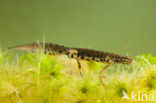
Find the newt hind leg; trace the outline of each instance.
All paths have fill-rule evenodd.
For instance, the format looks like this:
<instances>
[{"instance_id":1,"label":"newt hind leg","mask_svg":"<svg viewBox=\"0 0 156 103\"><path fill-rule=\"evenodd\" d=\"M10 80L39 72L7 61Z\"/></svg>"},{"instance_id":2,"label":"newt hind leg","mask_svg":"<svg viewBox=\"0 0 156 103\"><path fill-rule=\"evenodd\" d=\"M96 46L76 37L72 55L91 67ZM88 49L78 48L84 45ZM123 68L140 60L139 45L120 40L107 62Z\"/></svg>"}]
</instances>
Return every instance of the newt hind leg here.
<instances>
[{"instance_id":1,"label":"newt hind leg","mask_svg":"<svg viewBox=\"0 0 156 103\"><path fill-rule=\"evenodd\" d=\"M83 76L81 70L81 65L79 60L76 60L78 64L79 72L81 76L82 78Z\"/></svg>"}]
</instances>

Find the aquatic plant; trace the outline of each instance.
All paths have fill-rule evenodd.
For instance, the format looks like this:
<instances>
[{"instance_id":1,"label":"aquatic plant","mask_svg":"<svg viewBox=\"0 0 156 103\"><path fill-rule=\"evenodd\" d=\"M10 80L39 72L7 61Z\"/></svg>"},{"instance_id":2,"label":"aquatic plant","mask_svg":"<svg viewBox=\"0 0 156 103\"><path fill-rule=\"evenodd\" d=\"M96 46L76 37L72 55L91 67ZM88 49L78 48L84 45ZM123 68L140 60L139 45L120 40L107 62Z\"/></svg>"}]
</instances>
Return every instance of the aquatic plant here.
<instances>
[{"instance_id":1,"label":"aquatic plant","mask_svg":"<svg viewBox=\"0 0 156 103\"><path fill-rule=\"evenodd\" d=\"M145 103L148 102L156 102L156 100L150 101L150 94L156 96L155 89L156 91L156 75L155 58L151 55L143 55L137 56L132 64L127 66L117 65L110 67L104 72L105 78L103 78L104 86L100 84L100 81L98 76L98 72L106 65L99 63L82 61L82 72L85 77L81 77L78 70L78 67L75 61L64 56L50 56L43 53L29 53L18 54L7 52L2 52L1 50L0 55L0 103L129 103L136 102L140 101ZM148 98L148 101L144 96L143 101L138 97L142 94L147 94ZM136 100L131 101L133 98L131 97L132 93L137 95ZM125 94L126 93L129 99L122 99L123 95L124 97L123 90Z\"/></svg>"}]
</instances>

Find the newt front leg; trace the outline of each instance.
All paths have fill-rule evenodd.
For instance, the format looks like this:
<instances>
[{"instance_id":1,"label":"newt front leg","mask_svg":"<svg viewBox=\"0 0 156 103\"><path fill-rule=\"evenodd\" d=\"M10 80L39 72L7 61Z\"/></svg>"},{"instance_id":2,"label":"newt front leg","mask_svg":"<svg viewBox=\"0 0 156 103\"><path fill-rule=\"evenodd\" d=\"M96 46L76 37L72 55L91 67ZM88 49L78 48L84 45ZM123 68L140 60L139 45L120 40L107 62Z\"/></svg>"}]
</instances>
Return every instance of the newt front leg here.
<instances>
[{"instance_id":1,"label":"newt front leg","mask_svg":"<svg viewBox=\"0 0 156 103\"><path fill-rule=\"evenodd\" d=\"M114 61L112 60L107 56L106 59L107 64L108 63L99 73L99 78L102 85L104 85L103 80L102 82L102 78L105 78L105 76L102 76L102 74L110 65L114 64Z\"/></svg>"}]
</instances>

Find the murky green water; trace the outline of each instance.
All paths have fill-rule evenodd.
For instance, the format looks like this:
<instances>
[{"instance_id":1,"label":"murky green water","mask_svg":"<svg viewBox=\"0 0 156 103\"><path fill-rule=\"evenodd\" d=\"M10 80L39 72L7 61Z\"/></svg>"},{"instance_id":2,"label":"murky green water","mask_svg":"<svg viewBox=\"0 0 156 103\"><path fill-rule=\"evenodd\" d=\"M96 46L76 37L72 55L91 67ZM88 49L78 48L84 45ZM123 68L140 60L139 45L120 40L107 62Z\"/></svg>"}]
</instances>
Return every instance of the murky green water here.
<instances>
[{"instance_id":1,"label":"murky green water","mask_svg":"<svg viewBox=\"0 0 156 103\"><path fill-rule=\"evenodd\" d=\"M46 1L40 0L27 1L15 0L13 1L9 0L5 0L0 2L0 44L4 50L9 46L34 42L38 40L42 40L43 36L45 37L48 42L60 44L67 46L76 47L85 47L104 51L108 51L116 53L120 53L126 55L127 53L132 56L139 54L146 53L151 53L156 57L156 40L156 1L154 0L44 0Z\"/></svg>"}]
</instances>

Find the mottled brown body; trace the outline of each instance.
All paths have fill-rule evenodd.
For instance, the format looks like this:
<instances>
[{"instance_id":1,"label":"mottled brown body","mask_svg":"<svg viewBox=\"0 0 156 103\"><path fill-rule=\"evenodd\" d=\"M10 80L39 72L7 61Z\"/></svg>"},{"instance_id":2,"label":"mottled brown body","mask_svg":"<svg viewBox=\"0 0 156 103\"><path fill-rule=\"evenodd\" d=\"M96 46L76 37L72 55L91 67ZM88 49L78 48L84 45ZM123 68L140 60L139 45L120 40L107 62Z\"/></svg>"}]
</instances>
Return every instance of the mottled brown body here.
<instances>
[{"instance_id":1,"label":"mottled brown body","mask_svg":"<svg viewBox=\"0 0 156 103\"><path fill-rule=\"evenodd\" d=\"M61 54L66 55L67 55L71 58L73 58L79 60L93 61L97 62L108 63L113 63L130 64L132 62L132 58L131 58L127 56L123 56L111 53L94 50L81 48L72 48L61 46L56 44L48 43L44 43L46 44L41 43L37 44L38 43L33 43L31 44L23 45L11 47L9 47L9 49L13 49L26 50L35 51L37 49L41 48L45 50L45 53L53 54L56 55L54 54L58 55L56 54L63 55Z\"/></svg>"},{"instance_id":2,"label":"mottled brown body","mask_svg":"<svg viewBox=\"0 0 156 103\"><path fill-rule=\"evenodd\" d=\"M107 68L112 64L119 63L124 64L128 64L132 63L133 59L127 56L123 56L111 53L100 51L88 49L82 48L73 48L61 46L56 44L48 43L33 43L31 44L22 45L11 47L8 48L10 49L25 50L34 51L38 49L41 49L45 51L45 53L49 53L51 56L51 54L56 55L67 55L69 57L77 60L78 65L81 77L82 76L83 76L81 72L81 65L79 61L82 60L98 62L104 63L108 63L108 65L107 65L103 68L104 69L100 71L99 76L102 83L102 76L101 76L103 71Z\"/></svg>"},{"instance_id":3,"label":"mottled brown body","mask_svg":"<svg viewBox=\"0 0 156 103\"><path fill-rule=\"evenodd\" d=\"M94 50L81 48L71 48L58 45L49 43L45 43L45 52L47 52L48 51L51 55L51 53L55 55L56 54L61 54L59 55L63 54L67 55L71 58L73 58L79 60L93 61L95 62L110 63L114 63L129 64L132 62L132 58L131 58L127 56L123 56L111 53Z\"/></svg>"},{"instance_id":4,"label":"mottled brown body","mask_svg":"<svg viewBox=\"0 0 156 103\"><path fill-rule=\"evenodd\" d=\"M71 57L76 59L83 60L92 61L106 63L118 63L125 64L129 64L133 61L132 60L130 57L124 56L119 55L106 52L98 51L89 49L77 48L73 48L78 52L74 54L71 54Z\"/></svg>"}]
</instances>

